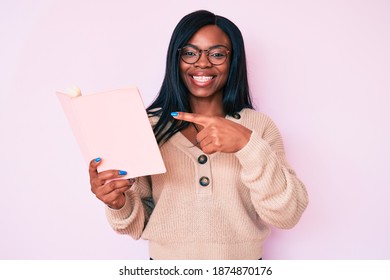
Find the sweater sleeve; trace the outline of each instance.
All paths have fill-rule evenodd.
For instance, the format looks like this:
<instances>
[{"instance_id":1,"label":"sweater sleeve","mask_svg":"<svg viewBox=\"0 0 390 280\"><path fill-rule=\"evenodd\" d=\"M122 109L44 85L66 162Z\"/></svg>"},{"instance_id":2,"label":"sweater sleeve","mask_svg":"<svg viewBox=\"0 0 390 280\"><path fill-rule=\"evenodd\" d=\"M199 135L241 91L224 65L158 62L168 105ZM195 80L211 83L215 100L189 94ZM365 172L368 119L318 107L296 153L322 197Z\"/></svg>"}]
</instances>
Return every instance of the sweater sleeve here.
<instances>
[{"instance_id":1,"label":"sweater sleeve","mask_svg":"<svg viewBox=\"0 0 390 280\"><path fill-rule=\"evenodd\" d=\"M137 178L132 188L125 193L126 199L125 205L120 209L118 210L106 207L106 216L111 227L120 234L127 234L131 236L135 239L139 239L149 219L151 213L154 207L151 191L151 187L150 176Z\"/></svg>"},{"instance_id":2,"label":"sweater sleeve","mask_svg":"<svg viewBox=\"0 0 390 280\"><path fill-rule=\"evenodd\" d=\"M267 118L263 134L261 135L255 130L252 131L251 137L246 146L236 153L236 155L242 166L241 177L244 184L249 188L252 202L256 211L262 220L267 223L278 228L285 229L291 228L297 224L308 203L308 196L304 185L297 177L295 173L288 165L285 158L285 154L282 139L278 130L271 120Z\"/></svg>"}]
</instances>

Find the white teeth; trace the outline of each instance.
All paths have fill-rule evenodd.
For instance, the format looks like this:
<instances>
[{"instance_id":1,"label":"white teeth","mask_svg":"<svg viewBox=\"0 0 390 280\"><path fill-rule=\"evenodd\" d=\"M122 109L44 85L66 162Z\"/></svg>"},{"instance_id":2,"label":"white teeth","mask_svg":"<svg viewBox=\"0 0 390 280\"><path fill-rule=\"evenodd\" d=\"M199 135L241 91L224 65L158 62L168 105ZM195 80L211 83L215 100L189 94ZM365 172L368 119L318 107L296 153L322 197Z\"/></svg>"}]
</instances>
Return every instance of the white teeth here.
<instances>
[{"instance_id":1,"label":"white teeth","mask_svg":"<svg viewBox=\"0 0 390 280\"><path fill-rule=\"evenodd\" d=\"M200 82L205 82L210 80L214 77L212 76L193 76L193 79Z\"/></svg>"}]
</instances>

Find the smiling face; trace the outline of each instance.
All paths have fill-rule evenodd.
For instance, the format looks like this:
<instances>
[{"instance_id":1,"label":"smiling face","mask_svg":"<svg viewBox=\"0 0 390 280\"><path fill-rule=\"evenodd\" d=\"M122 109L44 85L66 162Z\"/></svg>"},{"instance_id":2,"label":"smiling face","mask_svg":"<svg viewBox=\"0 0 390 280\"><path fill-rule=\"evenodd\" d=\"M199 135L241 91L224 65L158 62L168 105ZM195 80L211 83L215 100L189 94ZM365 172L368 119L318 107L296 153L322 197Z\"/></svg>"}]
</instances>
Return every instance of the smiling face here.
<instances>
[{"instance_id":1,"label":"smiling face","mask_svg":"<svg viewBox=\"0 0 390 280\"><path fill-rule=\"evenodd\" d=\"M222 102L223 89L227 81L230 64L230 58L229 56L223 64L219 65L214 65L210 63L207 57L207 52L202 52L198 61L193 64L189 64L180 59L180 66L181 78L191 94L190 99L192 101L201 99L218 100ZM207 25L197 31L187 43L201 50L207 50L215 46L223 46L230 50L231 46L228 36L216 25Z\"/></svg>"}]
</instances>

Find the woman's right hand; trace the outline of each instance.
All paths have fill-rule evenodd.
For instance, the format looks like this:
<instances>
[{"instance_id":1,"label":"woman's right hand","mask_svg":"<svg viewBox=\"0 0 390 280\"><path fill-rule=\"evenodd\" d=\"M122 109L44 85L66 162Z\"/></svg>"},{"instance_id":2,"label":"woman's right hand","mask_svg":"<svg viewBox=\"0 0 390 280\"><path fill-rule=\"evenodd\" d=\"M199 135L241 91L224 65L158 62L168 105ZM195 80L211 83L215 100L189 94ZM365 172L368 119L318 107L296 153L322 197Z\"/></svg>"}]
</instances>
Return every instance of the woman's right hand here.
<instances>
[{"instance_id":1,"label":"woman's right hand","mask_svg":"<svg viewBox=\"0 0 390 280\"><path fill-rule=\"evenodd\" d=\"M126 199L124 194L133 184L135 180L133 179L119 179L128 173L126 171L118 170L109 170L101 172L97 172L97 167L101 162L101 158L96 158L91 161L89 167L90 182L91 186L91 190L96 196L100 200L111 208L116 209L120 209L125 205Z\"/></svg>"}]
</instances>

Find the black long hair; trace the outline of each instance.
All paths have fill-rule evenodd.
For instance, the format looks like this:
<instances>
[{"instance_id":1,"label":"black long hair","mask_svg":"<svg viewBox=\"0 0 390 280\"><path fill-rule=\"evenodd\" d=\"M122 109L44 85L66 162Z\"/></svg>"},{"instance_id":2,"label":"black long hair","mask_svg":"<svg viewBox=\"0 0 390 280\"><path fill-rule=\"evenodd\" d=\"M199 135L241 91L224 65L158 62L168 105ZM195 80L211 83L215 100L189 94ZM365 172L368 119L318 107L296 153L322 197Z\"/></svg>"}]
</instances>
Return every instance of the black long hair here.
<instances>
[{"instance_id":1,"label":"black long hair","mask_svg":"<svg viewBox=\"0 0 390 280\"><path fill-rule=\"evenodd\" d=\"M180 61L178 49L184 46L198 30L207 25L216 25L227 34L231 42L231 62L227 82L223 91L223 107L224 111L227 115L231 115L236 112L240 111L244 108L253 108L249 90L244 43L242 35L240 31L236 25L225 17L219 16L205 10L200 10L189 14L182 18L174 30L169 45L167 55L165 75L159 94L147 110L149 116L158 116L159 120L154 126L154 133L158 143L164 143L172 136L179 131L188 126L188 122L182 122L172 118L170 112L191 112L189 97L189 92L181 78L179 65Z\"/></svg>"}]
</instances>

